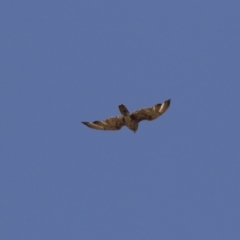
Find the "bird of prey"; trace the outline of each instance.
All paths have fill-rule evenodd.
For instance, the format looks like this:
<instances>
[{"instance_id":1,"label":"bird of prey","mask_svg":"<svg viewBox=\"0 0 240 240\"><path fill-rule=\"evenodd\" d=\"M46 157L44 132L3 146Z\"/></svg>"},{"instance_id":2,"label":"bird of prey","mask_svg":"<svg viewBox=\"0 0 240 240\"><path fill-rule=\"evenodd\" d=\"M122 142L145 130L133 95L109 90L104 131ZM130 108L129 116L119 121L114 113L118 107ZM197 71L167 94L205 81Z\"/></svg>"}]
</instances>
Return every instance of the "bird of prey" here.
<instances>
[{"instance_id":1,"label":"bird of prey","mask_svg":"<svg viewBox=\"0 0 240 240\"><path fill-rule=\"evenodd\" d=\"M120 116L115 117L111 117L105 120L100 121L88 122L82 122L82 123L91 128L99 130L120 130L124 125L126 126L135 133L137 131L138 127L138 123L143 120L153 120L157 118L161 115L169 108L170 104L170 98L162 103L157 104L149 108L145 108L138 110L137 110L130 114L127 108L122 104L118 106L120 111L122 115Z\"/></svg>"}]
</instances>

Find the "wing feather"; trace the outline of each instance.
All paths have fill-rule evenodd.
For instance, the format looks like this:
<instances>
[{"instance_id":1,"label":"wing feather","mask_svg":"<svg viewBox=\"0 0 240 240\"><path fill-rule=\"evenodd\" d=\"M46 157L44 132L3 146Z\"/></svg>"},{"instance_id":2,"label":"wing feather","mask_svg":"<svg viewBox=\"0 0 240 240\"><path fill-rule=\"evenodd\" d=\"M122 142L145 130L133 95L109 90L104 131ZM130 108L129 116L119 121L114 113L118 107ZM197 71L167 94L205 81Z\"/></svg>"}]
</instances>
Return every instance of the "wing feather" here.
<instances>
[{"instance_id":1,"label":"wing feather","mask_svg":"<svg viewBox=\"0 0 240 240\"><path fill-rule=\"evenodd\" d=\"M125 124L124 117L120 116L116 116L118 117L111 117L105 120L100 121L88 122L82 122L82 123L91 128L99 130L120 130Z\"/></svg>"},{"instance_id":2,"label":"wing feather","mask_svg":"<svg viewBox=\"0 0 240 240\"><path fill-rule=\"evenodd\" d=\"M136 119L139 122L143 120L153 120L157 118L161 115L169 108L171 99L170 101L170 99L162 103L154 105L153 107L140 109L141 110L137 110L130 115L132 119Z\"/></svg>"}]
</instances>

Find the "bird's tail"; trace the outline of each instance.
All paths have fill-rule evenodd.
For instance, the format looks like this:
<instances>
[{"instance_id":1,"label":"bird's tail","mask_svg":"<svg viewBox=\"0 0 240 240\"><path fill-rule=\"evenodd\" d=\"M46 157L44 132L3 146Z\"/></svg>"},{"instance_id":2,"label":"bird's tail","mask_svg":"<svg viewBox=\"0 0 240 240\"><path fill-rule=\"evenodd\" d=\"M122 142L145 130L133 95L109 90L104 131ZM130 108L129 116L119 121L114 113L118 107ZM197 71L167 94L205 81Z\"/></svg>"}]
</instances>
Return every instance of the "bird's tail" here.
<instances>
[{"instance_id":1,"label":"bird's tail","mask_svg":"<svg viewBox=\"0 0 240 240\"><path fill-rule=\"evenodd\" d=\"M125 116L129 116L130 113L129 112L127 108L122 104L120 106L119 104L119 109L122 115Z\"/></svg>"}]
</instances>

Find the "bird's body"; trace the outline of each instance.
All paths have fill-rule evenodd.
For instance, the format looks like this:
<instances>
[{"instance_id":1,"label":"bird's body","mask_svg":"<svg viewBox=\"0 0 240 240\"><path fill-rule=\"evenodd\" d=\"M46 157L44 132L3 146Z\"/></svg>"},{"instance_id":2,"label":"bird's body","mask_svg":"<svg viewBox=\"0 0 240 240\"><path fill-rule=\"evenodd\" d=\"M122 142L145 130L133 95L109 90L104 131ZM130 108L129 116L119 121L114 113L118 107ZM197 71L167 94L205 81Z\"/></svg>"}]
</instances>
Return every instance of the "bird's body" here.
<instances>
[{"instance_id":1,"label":"bird's body","mask_svg":"<svg viewBox=\"0 0 240 240\"><path fill-rule=\"evenodd\" d=\"M123 104L119 105L119 109L122 115L123 116L111 117L102 121L86 122L82 122L82 123L91 128L97 129L100 130L117 130L121 129L124 125L134 132L136 132L138 128L138 123L143 120L153 120L160 116L161 115L169 108L170 104L170 100L171 99L167 100L161 104L157 104L150 108L144 108L136 111L131 114L130 114L128 110Z\"/></svg>"},{"instance_id":2,"label":"bird's body","mask_svg":"<svg viewBox=\"0 0 240 240\"><path fill-rule=\"evenodd\" d=\"M135 132L137 131L138 127L138 121L130 116L125 116L124 118L125 126L129 128L131 130Z\"/></svg>"}]
</instances>

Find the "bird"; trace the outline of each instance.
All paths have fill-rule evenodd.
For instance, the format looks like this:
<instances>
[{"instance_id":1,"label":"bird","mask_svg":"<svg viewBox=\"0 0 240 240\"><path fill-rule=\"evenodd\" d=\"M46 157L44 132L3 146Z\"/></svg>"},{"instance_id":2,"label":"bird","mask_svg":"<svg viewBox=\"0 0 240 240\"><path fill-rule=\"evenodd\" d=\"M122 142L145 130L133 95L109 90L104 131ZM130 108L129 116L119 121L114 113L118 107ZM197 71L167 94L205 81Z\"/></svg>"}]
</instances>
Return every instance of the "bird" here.
<instances>
[{"instance_id":1,"label":"bird","mask_svg":"<svg viewBox=\"0 0 240 240\"><path fill-rule=\"evenodd\" d=\"M149 108L144 108L137 110L130 114L128 110L125 105L121 104L118 106L121 114L121 116L111 117L107 119L101 121L87 122L82 122L82 123L90 128L96 129L99 130L119 130L124 126L128 127L131 130L135 133L138 129L139 122L143 120L150 120L148 121L154 120L163 114L168 109L170 105L171 99L169 99L161 103L157 104Z\"/></svg>"}]
</instances>

